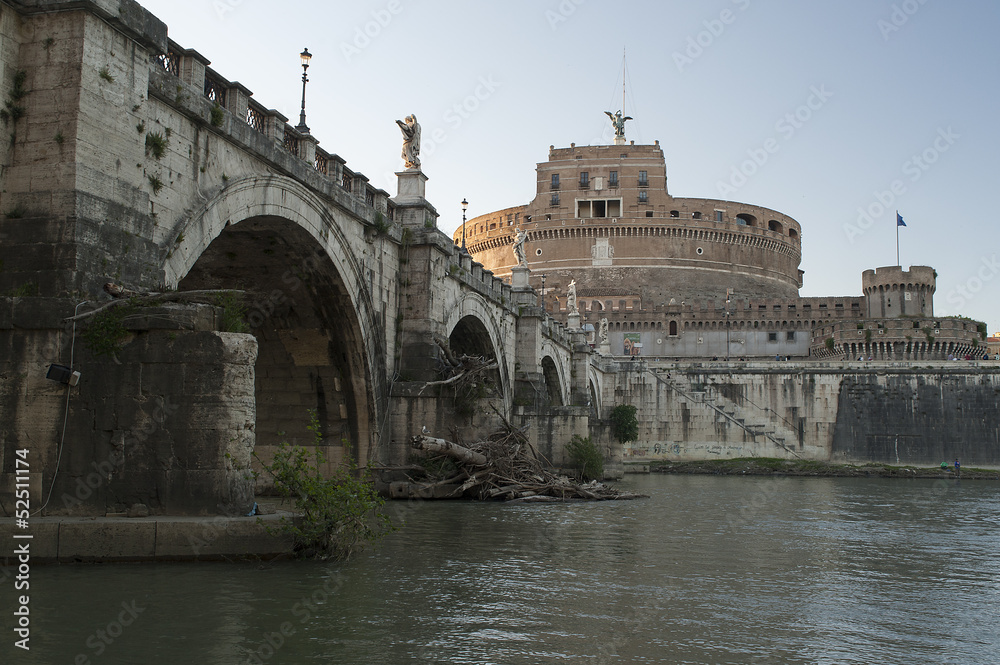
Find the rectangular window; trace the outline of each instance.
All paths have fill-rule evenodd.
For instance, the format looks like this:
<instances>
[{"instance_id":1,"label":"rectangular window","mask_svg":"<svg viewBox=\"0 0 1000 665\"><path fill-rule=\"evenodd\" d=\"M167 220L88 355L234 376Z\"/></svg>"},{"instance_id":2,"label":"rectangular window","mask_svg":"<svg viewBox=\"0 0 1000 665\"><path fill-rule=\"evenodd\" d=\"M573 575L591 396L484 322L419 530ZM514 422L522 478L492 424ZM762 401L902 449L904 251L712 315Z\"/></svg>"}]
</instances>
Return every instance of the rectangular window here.
<instances>
[{"instance_id":1,"label":"rectangular window","mask_svg":"<svg viewBox=\"0 0 1000 665\"><path fill-rule=\"evenodd\" d=\"M794 342L796 337L796 333L793 331L787 331L786 334L786 341L793 342Z\"/></svg>"},{"instance_id":2,"label":"rectangular window","mask_svg":"<svg viewBox=\"0 0 1000 665\"><path fill-rule=\"evenodd\" d=\"M551 200L550 204L552 207L556 207L560 205L559 193L552 193L551 196Z\"/></svg>"},{"instance_id":3,"label":"rectangular window","mask_svg":"<svg viewBox=\"0 0 1000 665\"><path fill-rule=\"evenodd\" d=\"M723 220L724 211L720 210L716 210L714 211L715 215L715 221L720 222L724 221Z\"/></svg>"},{"instance_id":4,"label":"rectangular window","mask_svg":"<svg viewBox=\"0 0 1000 665\"><path fill-rule=\"evenodd\" d=\"M552 174L551 179L551 190L555 191L560 189L560 182L559 178L560 178L559 174Z\"/></svg>"},{"instance_id":5,"label":"rectangular window","mask_svg":"<svg viewBox=\"0 0 1000 665\"><path fill-rule=\"evenodd\" d=\"M649 186L648 185L647 171L639 171L639 177L638 186L643 187Z\"/></svg>"},{"instance_id":6,"label":"rectangular window","mask_svg":"<svg viewBox=\"0 0 1000 665\"><path fill-rule=\"evenodd\" d=\"M645 190L641 190L639 193L639 202L642 203L647 203L648 199L648 194Z\"/></svg>"},{"instance_id":7,"label":"rectangular window","mask_svg":"<svg viewBox=\"0 0 1000 665\"><path fill-rule=\"evenodd\" d=\"M589 172L581 172L580 175L579 184L580 188L584 189L589 188Z\"/></svg>"},{"instance_id":8,"label":"rectangular window","mask_svg":"<svg viewBox=\"0 0 1000 665\"><path fill-rule=\"evenodd\" d=\"M609 187L613 188L618 187L618 171L610 171L609 180Z\"/></svg>"},{"instance_id":9,"label":"rectangular window","mask_svg":"<svg viewBox=\"0 0 1000 665\"><path fill-rule=\"evenodd\" d=\"M776 343L778 341L776 332L769 332L768 335L768 342L774 342Z\"/></svg>"},{"instance_id":10,"label":"rectangular window","mask_svg":"<svg viewBox=\"0 0 1000 665\"><path fill-rule=\"evenodd\" d=\"M587 200L576 200L576 217L581 219L590 218L616 218L621 216L621 199L587 199Z\"/></svg>"}]
</instances>

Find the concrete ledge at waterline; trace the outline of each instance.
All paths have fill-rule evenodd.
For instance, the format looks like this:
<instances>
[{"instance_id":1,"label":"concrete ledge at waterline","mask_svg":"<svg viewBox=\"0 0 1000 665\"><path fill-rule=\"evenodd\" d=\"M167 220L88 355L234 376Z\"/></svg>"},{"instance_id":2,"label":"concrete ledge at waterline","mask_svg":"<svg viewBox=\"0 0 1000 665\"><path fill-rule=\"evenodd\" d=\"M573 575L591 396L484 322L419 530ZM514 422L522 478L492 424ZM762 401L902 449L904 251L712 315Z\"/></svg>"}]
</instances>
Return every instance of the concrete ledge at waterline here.
<instances>
[{"instance_id":1,"label":"concrete ledge at waterline","mask_svg":"<svg viewBox=\"0 0 1000 665\"><path fill-rule=\"evenodd\" d=\"M46 563L151 561L158 560L215 560L248 557L268 558L292 553L292 539L286 535L271 535L266 528L278 526L281 514L261 516L261 522L255 517L157 517L133 519L123 517L97 518L48 517L31 519L29 529L18 529L12 519L0 519L0 542L30 543L31 561ZM16 560L7 552L0 556L0 565L16 565ZM31 539L13 539L14 534L31 535Z\"/></svg>"}]
</instances>

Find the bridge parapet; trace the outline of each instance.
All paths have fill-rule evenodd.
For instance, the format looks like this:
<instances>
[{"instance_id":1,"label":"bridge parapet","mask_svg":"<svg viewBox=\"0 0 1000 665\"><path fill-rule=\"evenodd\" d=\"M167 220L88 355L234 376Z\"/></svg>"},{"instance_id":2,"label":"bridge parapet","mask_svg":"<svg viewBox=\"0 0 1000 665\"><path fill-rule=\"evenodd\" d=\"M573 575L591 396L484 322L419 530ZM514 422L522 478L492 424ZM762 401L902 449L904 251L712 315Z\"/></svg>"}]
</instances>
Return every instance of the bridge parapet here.
<instances>
[{"instance_id":1,"label":"bridge parapet","mask_svg":"<svg viewBox=\"0 0 1000 665\"><path fill-rule=\"evenodd\" d=\"M237 120L282 147L289 153L310 165L320 174L366 205L390 220L394 219L395 207L386 191L371 186L367 177L348 168L344 159L319 147L319 140L307 132L302 132L287 123L288 119L276 110L267 108L252 97L253 93L239 82L230 81L208 66L211 62L195 50L185 48L170 39L166 53L156 55L153 60L153 68L172 76L187 84L203 91L203 96L212 104L208 118L211 125L224 129L224 116L220 114L221 109L227 111ZM174 101L181 101L179 92Z\"/></svg>"}]
</instances>

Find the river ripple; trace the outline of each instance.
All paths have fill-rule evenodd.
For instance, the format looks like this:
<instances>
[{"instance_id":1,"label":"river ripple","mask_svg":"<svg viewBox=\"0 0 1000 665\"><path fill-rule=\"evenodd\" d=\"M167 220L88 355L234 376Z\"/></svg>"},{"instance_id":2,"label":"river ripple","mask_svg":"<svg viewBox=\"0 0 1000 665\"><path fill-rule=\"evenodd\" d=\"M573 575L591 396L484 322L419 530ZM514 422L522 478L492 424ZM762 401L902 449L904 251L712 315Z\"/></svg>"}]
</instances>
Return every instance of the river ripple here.
<instances>
[{"instance_id":1,"label":"river ripple","mask_svg":"<svg viewBox=\"0 0 1000 665\"><path fill-rule=\"evenodd\" d=\"M631 477L626 484L650 495L649 500L551 505L451 503L391 504L391 509L407 523L378 550L345 564L166 564L36 567L32 571L33 650L16 654L19 663L423 663L513 664L530 663L996 663L1000 643L1000 483L885 479L760 478L697 476ZM1 654L12 652L10 612L4 611ZM132 607L138 616L118 630L124 607Z\"/></svg>"}]
</instances>

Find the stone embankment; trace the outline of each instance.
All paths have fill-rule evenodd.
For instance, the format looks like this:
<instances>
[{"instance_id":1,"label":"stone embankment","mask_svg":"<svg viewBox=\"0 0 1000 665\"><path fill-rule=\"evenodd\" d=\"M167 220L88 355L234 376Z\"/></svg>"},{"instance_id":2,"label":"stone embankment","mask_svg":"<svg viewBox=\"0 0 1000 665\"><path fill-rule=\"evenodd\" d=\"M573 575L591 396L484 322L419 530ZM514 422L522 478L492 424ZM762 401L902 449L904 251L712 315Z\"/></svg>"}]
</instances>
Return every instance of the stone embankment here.
<instances>
[{"instance_id":1,"label":"stone embankment","mask_svg":"<svg viewBox=\"0 0 1000 665\"><path fill-rule=\"evenodd\" d=\"M772 458L738 458L736 459L681 462L657 462L642 466L642 472L678 474L794 476L837 477L879 477L976 480L1000 480L1000 469L962 468L957 474L953 466L939 467L894 466L876 463L857 465L801 460L787 460Z\"/></svg>"}]
</instances>

